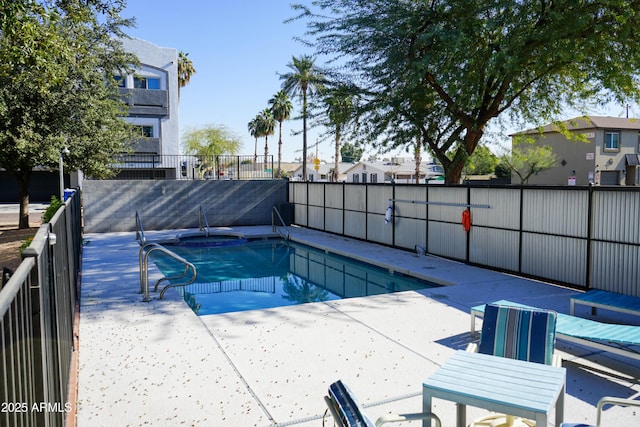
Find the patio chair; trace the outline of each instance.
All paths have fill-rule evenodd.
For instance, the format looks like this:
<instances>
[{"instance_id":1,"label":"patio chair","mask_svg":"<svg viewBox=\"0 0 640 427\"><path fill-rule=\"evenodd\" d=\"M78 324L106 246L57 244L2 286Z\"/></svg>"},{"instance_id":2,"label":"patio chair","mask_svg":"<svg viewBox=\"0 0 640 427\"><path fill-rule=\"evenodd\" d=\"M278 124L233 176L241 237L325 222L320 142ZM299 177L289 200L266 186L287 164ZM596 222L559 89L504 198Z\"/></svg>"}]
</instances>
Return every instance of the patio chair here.
<instances>
[{"instance_id":1,"label":"patio chair","mask_svg":"<svg viewBox=\"0 0 640 427\"><path fill-rule=\"evenodd\" d=\"M421 413L403 414L384 416L377 419L375 423L363 412L361 406L349 388L340 379L330 385L328 391L328 395L324 397L326 403L336 425L340 427L378 427L387 423L431 419L433 424L435 423L436 427L441 427L441 421L435 414L429 413Z\"/></svg>"},{"instance_id":2,"label":"patio chair","mask_svg":"<svg viewBox=\"0 0 640 427\"><path fill-rule=\"evenodd\" d=\"M595 426L590 424L578 423L563 423L560 427L604 427L601 423L602 417L603 408L605 405L630 406L640 407L640 401L632 399L619 398L615 397L611 397L607 396L600 399L597 405L597 423Z\"/></svg>"},{"instance_id":3,"label":"patio chair","mask_svg":"<svg viewBox=\"0 0 640 427\"><path fill-rule=\"evenodd\" d=\"M553 311L491 304L487 304L485 308L482 329L479 344L471 343L466 350L491 355L561 367L561 359L554 354L555 334L557 314ZM535 426L535 421L525 419L505 414L492 414L476 420L469 427L490 426L494 427L509 426Z\"/></svg>"},{"instance_id":4,"label":"patio chair","mask_svg":"<svg viewBox=\"0 0 640 427\"><path fill-rule=\"evenodd\" d=\"M556 338L598 350L635 359L640 361L640 326L624 324L610 324L560 313L557 313ZM485 304L471 308L471 334L474 334L475 317L483 315ZM534 307L524 305L505 300L501 300L492 303L498 305L534 309Z\"/></svg>"}]
</instances>

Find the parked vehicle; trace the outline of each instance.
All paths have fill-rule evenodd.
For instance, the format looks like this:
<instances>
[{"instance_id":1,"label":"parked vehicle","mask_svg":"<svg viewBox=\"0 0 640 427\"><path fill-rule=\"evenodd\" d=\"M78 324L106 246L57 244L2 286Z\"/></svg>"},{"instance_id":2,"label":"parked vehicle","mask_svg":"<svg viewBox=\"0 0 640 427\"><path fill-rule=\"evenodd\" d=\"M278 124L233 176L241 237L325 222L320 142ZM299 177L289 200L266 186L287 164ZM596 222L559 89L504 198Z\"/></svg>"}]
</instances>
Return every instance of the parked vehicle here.
<instances>
[{"instance_id":1,"label":"parked vehicle","mask_svg":"<svg viewBox=\"0 0 640 427\"><path fill-rule=\"evenodd\" d=\"M442 166L437 164L428 164L425 170L425 183L432 184L444 184L445 181L444 170Z\"/></svg>"}]
</instances>

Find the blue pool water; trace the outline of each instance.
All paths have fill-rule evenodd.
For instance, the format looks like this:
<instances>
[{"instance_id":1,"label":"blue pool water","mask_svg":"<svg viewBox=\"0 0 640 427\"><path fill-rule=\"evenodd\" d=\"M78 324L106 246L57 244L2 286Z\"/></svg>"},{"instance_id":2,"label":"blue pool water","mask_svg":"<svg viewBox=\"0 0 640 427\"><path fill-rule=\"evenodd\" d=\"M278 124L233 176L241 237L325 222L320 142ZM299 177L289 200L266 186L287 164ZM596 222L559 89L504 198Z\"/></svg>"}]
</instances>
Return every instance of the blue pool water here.
<instances>
[{"instance_id":1,"label":"blue pool water","mask_svg":"<svg viewBox=\"0 0 640 427\"><path fill-rule=\"evenodd\" d=\"M196 282L186 287L178 287L188 305L199 315L215 314L267 308L372 295L433 287L438 285L400 274L319 250L308 246L276 239L235 242L231 244L199 245L195 244L171 246L170 250L181 256L195 265L198 272ZM152 258L164 275L169 276L183 271L184 267L161 253L153 253Z\"/></svg>"}]
</instances>

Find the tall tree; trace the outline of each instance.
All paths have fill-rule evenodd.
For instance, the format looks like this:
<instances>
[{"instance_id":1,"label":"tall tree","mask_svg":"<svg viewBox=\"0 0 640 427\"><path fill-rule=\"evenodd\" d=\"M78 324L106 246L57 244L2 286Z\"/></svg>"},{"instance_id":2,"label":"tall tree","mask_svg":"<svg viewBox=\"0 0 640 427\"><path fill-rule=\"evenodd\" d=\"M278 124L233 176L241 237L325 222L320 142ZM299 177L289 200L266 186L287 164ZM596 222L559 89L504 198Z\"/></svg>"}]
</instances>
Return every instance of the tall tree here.
<instances>
[{"instance_id":1,"label":"tall tree","mask_svg":"<svg viewBox=\"0 0 640 427\"><path fill-rule=\"evenodd\" d=\"M180 51L178 55L178 96L180 96L180 89L190 83L190 79L196 72L193 63L188 57L189 54L182 51Z\"/></svg>"},{"instance_id":2,"label":"tall tree","mask_svg":"<svg viewBox=\"0 0 640 427\"><path fill-rule=\"evenodd\" d=\"M277 177L282 178L281 165L282 139L282 127L283 121L289 119L293 108L291 101L287 93L281 90L273 97L269 101L274 118L279 124L278 158L277 169Z\"/></svg>"},{"instance_id":3,"label":"tall tree","mask_svg":"<svg viewBox=\"0 0 640 427\"><path fill-rule=\"evenodd\" d=\"M308 19L308 34L317 49L317 54L340 60L341 68L359 83L370 101L369 117L377 120L368 129L395 132L385 125L395 121L412 125L419 121L423 141L445 168L447 183L457 183L464 164L480 142L490 121L500 118L538 123L554 119L567 107L584 111L588 106L614 100L639 100L640 45L636 43L640 30L640 0L548 1L472 0L436 1L374 0L363 2L344 0L315 0L311 7L295 5L301 17ZM396 119L390 120L384 112L389 112ZM412 102L421 99L427 102Z\"/></svg>"},{"instance_id":4,"label":"tall tree","mask_svg":"<svg viewBox=\"0 0 640 427\"><path fill-rule=\"evenodd\" d=\"M264 157L265 169L269 168L267 165L268 159L268 137L274 134L276 121L273 114L271 109L266 108L258 114L257 119L257 123L258 135L261 137L265 137Z\"/></svg>"},{"instance_id":5,"label":"tall tree","mask_svg":"<svg viewBox=\"0 0 640 427\"><path fill-rule=\"evenodd\" d=\"M259 128L258 130L259 122L259 118L257 115L255 118L248 122L248 125L247 125L249 133L255 139L254 144L254 161L253 159L254 166L257 165L257 142L260 135L259 134Z\"/></svg>"},{"instance_id":6,"label":"tall tree","mask_svg":"<svg viewBox=\"0 0 640 427\"><path fill-rule=\"evenodd\" d=\"M303 137L303 145L302 152L303 164L302 166L303 180L307 181L307 139L308 97L316 93L324 85L324 77L320 70L315 66L315 59L308 55L303 55L297 58L294 56L291 63L287 64L291 71L280 76L283 81L282 88L288 95L299 95L302 99Z\"/></svg>"},{"instance_id":7,"label":"tall tree","mask_svg":"<svg viewBox=\"0 0 640 427\"><path fill-rule=\"evenodd\" d=\"M18 0L0 3L1 26L0 37L0 166L16 178L20 197L19 228L29 227L28 209L29 199L28 187L34 167L57 168L62 151L67 148L70 153L63 158L67 169L81 169L89 176L108 176L111 172L109 166L113 161L113 155L127 150L127 142L131 140L130 128L121 117L126 114L125 106L118 93L118 87L110 77L113 72L124 73L137 59L124 52L119 39L125 36L121 29L133 23L120 17L123 5L117 2L95 0L55 2Z\"/></svg>"},{"instance_id":8,"label":"tall tree","mask_svg":"<svg viewBox=\"0 0 640 427\"><path fill-rule=\"evenodd\" d=\"M422 157L422 145L421 140L419 135L416 139L416 142L414 148L415 175L416 179L415 180L415 185L420 184L421 169Z\"/></svg>"},{"instance_id":9,"label":"tall tree","mask_svg":"<svg viewBox=\"0 0 640 427\"><path fill-rule=\"evenodd\" d=\"M327 90L323 91L323 100L326 119L325 125L329 127L330 131L334 136L334 156L333 181L337 183L339 176L340 144L343 133L346 127L352 119L354 112L354 106L353 97L349 88L342 86L338 86Z\"/></svg>"}]
</instances>

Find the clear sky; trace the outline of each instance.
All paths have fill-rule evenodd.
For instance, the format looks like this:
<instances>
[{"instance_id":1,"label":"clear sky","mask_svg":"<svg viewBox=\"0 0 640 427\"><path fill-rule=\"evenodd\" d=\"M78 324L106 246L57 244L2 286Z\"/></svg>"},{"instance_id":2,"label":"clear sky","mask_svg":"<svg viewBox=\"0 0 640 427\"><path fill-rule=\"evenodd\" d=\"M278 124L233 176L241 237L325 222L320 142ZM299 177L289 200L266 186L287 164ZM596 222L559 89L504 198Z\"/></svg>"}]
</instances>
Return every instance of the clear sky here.
<instances>
[{"instance_id":1,"label":"clear sky","mask_svg":"<svg viewBox=\"0 0 640 427\"><path fill-rule=\"evenodd\" d=\"M211 124L225 126L241 139L243 146L239 154L253 155L255 141L247 132L247 123L268 105L268 100L282 88L279 74L287 73L292 56L314 53L294 38L304 36L305 25L304 21L283 22L297 14L289 5L294 2L310 4L310 0L241 0L237 1L209 0L128 0L123 17L136 17L136 27L127 30L128 34L163 47L170 47L189 54L196 70L189 84L181 90L180 109L180 131ZM302 120L291 120L283 123L283 161L290 162L301 157L302 135L291 135L302 130ZM327 140L319 143L319 158L328 163L334 162L332 141ZM595 111L592 114L624 117L624 107L614 106L607 110ZM314 152L320 129L310 129L308 139L309 151ZM269 151L277 162L278 130L269 140ZM292 117L299 116L301 107L298 99L293 99L294 110ZM258 154L264 153L264 137L258 141ZM399 155L409 157L405 152L384 155ZM630 117L638 115L633 108Z\"/></svg>"},{"instance_id":2,"label":"clear sky","mask_svg":"<svg viewBox=\"0 0 640 427\"><path fill-rule=\"evenodd\" d=\"M188 85L181 89L180 110L180 130L182 135L186 129L212 124L225 126L240 138L243 144L240 154L253 154L255 140L247 132L247 123L268 105L268 100L282 88L279 74L288 73L292 56L313 53L293 38L304 34L305 27L302 21L284 24L285 20L296 15L290 5L294 0L247 0L233 1L211 0L129 0L122 17L135 17L137 26L126 31L130 36L142 39L163 47L169 47L188 53L196 71ZM302 135L292 136L293 131L301 132L302 120L291 120L283 123L283 161L292 161L301 155ZM330 140L319 144L320 159L332 162L333 147ZM269 140L269 154L273 154L277 162L278 129ZM315 144L319 130L310 130L308 138L308 146ZM299 116L301 107L298 99L292 99L294 110L292 116ZM258 154L264 154L264 137L258 140Z\"/></svg>"}]
</instances>

